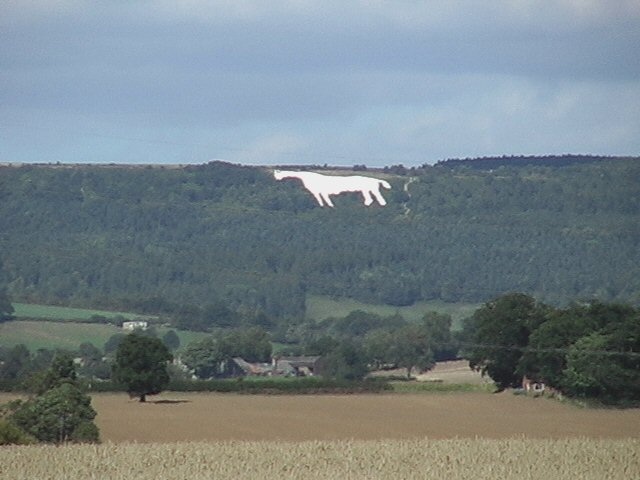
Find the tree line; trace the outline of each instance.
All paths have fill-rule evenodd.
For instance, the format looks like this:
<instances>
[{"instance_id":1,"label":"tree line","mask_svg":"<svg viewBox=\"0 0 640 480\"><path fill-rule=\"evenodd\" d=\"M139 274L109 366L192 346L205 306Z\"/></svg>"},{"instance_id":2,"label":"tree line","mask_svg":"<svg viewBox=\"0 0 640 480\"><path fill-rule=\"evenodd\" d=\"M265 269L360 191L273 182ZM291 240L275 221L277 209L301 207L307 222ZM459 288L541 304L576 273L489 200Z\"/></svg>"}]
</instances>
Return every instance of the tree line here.
<instances>
[{"instance_id":1,"label":"tree line","mask_svg":"<svg viewBox=\"0 0 640 480\"><path fill-rule=\"evenodd\" d=\"M469 360L470 366L491 377L500 389L520 386L524 377L540 382L571 397L593 399L608 403L637 402L640 398L640 310L629 305L597 302L573 304L565 308L555 308L540 302L525 294L509 294L488 302L475 312L466 324L462 342L463 356Z\"/></svg>"},{"instance_id":2,"label":"tree line","mask_svg":"<svg viewBox=\"0 0 640 480\"><path fill-rule=\"evenodd\" d=\"M273 356L302 355L320 357L318 374L327 380L360 381L373 371L388 369L403 369L405 378L410 379L413 373L429 370L439 361L463 358L469 360L469 366L492 379L499 390L520 387L524 378L544 383L555 391L567 396L615 404L636 404L640 399L640 309L626 304L594 302L573 304L562 308L550 306L523 293L511 293L496 298L482 305L466 320L462 331L452 331L451 316L428 311L419 321L409 322L398 315L386 317L356 310L346 316L301 324L290 332L289 343L279 346L275 354L272 334L258 326L215 329L208 336L181 346L175 332L169 331L160 339L153 329L113 335L101 350L90 344L82 344L76 352L58 352L42 349L32 353L22 345L0 351L0 383L41 396L60 386L60 378L78 388L109 381L142 400L168 387L170 380L188 390L193 382L198 389L205 384L197 382L226 378L230 372L224 367L237 356L252 363L269 362ZM75 389L66 394L76 395Z\"/></svg>"}]
</instances>

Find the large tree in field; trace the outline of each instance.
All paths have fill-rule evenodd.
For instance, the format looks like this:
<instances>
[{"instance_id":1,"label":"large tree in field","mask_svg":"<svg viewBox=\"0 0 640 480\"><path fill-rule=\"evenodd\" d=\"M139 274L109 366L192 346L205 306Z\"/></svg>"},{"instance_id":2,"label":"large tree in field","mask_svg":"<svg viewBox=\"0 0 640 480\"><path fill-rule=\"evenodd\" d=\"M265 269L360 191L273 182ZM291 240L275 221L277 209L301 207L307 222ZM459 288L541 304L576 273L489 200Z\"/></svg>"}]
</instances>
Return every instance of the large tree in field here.
<instances>
[{"instance_id":1,"label":"large tree in field","mask_svg":"<svg viewBox=\"0 0 640 480\"><path fill-rule=\"evenodd\" d=\"M167 365L173 358L168 349L160 339L142 335L138 333L134 333L127 336L119 346L116 355L116 359L112 371L114 380L125 385L130 396L139 398L140 402L145 402L147 395L158 394L166 388L169 382L169 377Z\"/></svg>"},{"instance_id":2,"label":"large tree in field","mask_svg":"<svg viewBox=\"0 0 640 480\"><path fill-rule=\"evenodd\" d=\"M510 293L487 303L476 311L467 327L470 331L467 337L471 340L466 349L466 355L472 368L493 379L500 390L510 387L515 387L521 385L522 373L519 368L523 354L529 343L530 334L545 320L546 307L537 303L532 297L519 293Z\"/></svg>"}]
</instances>

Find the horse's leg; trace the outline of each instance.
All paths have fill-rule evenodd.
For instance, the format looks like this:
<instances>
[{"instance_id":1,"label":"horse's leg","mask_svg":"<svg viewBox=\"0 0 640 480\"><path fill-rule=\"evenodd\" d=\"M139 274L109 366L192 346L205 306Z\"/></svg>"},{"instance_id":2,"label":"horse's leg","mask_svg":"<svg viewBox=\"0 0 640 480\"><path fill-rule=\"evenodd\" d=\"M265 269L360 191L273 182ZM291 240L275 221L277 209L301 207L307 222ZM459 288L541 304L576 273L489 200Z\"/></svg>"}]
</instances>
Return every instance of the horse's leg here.
<instances>
[{"instance_id":1,"label":"horse's leg","mask_svg":"<svg viewBox=\"0 0 640 480\"><path fill-rule=\"evenodd\" d=\"M330 207L334 207L334 205L331 199L329 194L325 192L322 192L320 193L326 204Z\"/></svg>"},{"instance_id":2,"label":"horse's leg","mask_svg":"<svg viewBox=\"0 0 640 480\"><path fill-rule=\"evenodd\" d=\"M323 199L320 193L315 191L309 190L313 195L316 200L320 206L324 206Z\"/></svg>"},{"instance_id":3,"label":"horse's leg","mask_svg":"<svg viewBox=\"0 0 640 480\"><path fill-rule=\"evenodd\" d=\"M363 189L361 192L363 196L364 200L364 204L367 206L370 206L373 202L373 200L371 196L371 192L368 190Z\"/></svg>"},{"instance_id":4,"label":"horse's leg","mask_svg":"<svg viewBox=\"0 0 640 480\"><path fill-rule=\"evenodd\" d=\"M371 192L381 206L385 206L387 202L386 201L377 188L373 189L372 188Z\"/></svg>"}]
</instances>

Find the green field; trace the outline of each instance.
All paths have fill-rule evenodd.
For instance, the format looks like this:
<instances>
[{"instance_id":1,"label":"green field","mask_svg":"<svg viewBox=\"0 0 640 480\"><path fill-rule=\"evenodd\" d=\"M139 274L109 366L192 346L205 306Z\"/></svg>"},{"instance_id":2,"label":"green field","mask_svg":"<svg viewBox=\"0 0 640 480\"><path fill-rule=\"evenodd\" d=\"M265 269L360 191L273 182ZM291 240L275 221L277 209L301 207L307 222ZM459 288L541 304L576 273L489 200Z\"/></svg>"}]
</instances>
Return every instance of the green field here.
<instances>
[{"instance_id":1,"label":"green field","mask_svg":"<svg viewBox=\"0 0 640 480\"><path fill-rule=\"evenodd\" d=\"M76 349L83 342L93 343L97 348L102 348L105 342L113 335L123 331L114 325L89 324L70 322L26 321L17 320L0 324L0 346L9 347L19 344L23 344L33 351L39 348L45 348Z\"/></svg>"},{"instance_id":2,"label":"green field","mask_svg":"<svg viewBox=\"0 0 640 480\"><path fill-rule=\"evenodd\" d=\"M45 319L63 321L86 320L95 315L98 315L110 318L121 316L129 320L135 318L151 318L150 316L140 315L134 313L97 310L44 305L35 304L13 303L15 311L14 315L18 318L39 319Z\"/></svg>"},{"instance_id":3,"label":"green field","mask_svg":"<svg viewBox=\"0 0 640 480\"><path fill-rule=\"evenodd\" d=\"M15 315L18 320L0 324L0 346L9 347L23 343L31 350L47 348L76 349L82 342L90 342L100 349L114 333L122 333L121 329L113 325L80 323L95 315L99 315L110 318L120 315L127 319L140 318L154 318L127 312L120 312L18 303L14 303ZM473 304L450 304L442 302L421 302L405 307L395 307L387 305L372 305L345 298L335 299L324 296L308 296L306 303L306 318L319 320L329 317L344 317L354 310L361 310L385 316L400 314L409 321L418 321L428 310L451 315L454 329L459 328L462 319L471 315L479 305ZM177 331L183 346L207 334L197 332ZM158 334L162 335L169 329L165 327L157 327Z\"/></svg>"},{"instance_id":4,"label":"green field","mask_svg":"<svg viewBox=\"0 0 640 480\"><path fill-rule=\"evenodd\" d=\"M0 324L0 346L9 347L19 344L25 344L32 352L39 348L76 350L81 343L89 342L98 348L102 349L106 341L113 335L117 333L123 333L122 329L112 325L79 323L73 322L29 321L17 320ZM201 338L207 334L195 332L176 331L181 341L181 347L196 339ZM157 327L157 331L160 336L164 335L169 329L165 327Z\"/></svg>"},{"instance_id":5,"label":"green field","mask_svg":"<svg viewBox=\"0 0 640 480\"><path fill-rule=\"evenodd\" d=\"M479 306L478 304L458 303L447 303L440 301L418 302L413 305L404 307L398 307L387 305L376 305L363 303L349 298L342 298L336 299L326 296L308 295L306 299L306 315L307 319L321 320L330 317L343 317L355 310L360 310L384 316L390 316L398 313L410 321L416 321L422 318L425 313L431 311L451 315L454 329L459 329L462 319L472 315Z\"/></svg>"}]
</instances>

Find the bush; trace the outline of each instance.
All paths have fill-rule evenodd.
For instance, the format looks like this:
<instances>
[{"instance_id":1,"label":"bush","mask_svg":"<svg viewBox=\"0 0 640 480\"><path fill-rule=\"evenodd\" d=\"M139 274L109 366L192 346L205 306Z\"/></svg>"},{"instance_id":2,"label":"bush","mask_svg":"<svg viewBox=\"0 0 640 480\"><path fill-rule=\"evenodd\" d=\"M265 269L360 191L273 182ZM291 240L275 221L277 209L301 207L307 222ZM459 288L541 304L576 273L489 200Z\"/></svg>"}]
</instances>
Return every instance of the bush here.
<instances>
[{"instance_id":1,"label":"bush","mask_svg":"<svg viewBox=\"0 0 640 480\"><path fill-rule=\"evenodd\" d=\"M86 395L75 385L71 383L64 383L41 394L26 401L15 404L15 409L11 415L10 420L40 441L48 443L62 443L73 439L76 429L84 423L91 423L97 414L91 406L91 399Z\"/></svg>"},{"instance_id":2,"label":"bush","mask_svg":"<svg viewBox=\"0 0 640 480\"><path fill-rule=\"evenodd\" d=\"M70 436L70 440L75 443L99 443L99 430L97 426L91 421L83 421L74 429Z\"/></svg>"},{"instance_id":3,"label":"bush","mask_svg":"<svg viewBox=\"0 0 640 480\"><path fill-rule=\"evenodd\" d=\"M27 434L19 428L8 421L0 419L0 446L9 445L23 445L36 443L36 439L33 437Z\"/></svg>"}]
</instances>

